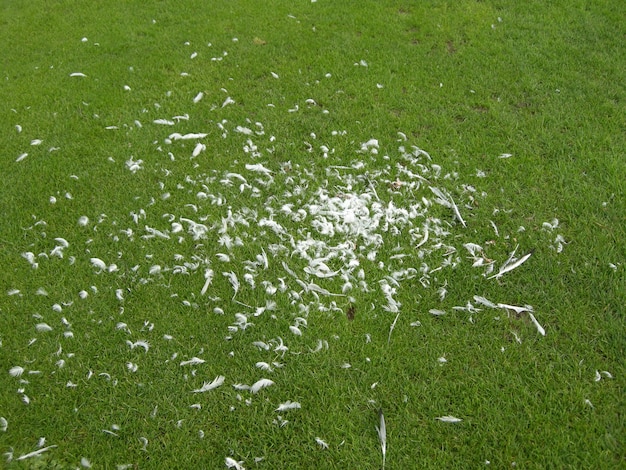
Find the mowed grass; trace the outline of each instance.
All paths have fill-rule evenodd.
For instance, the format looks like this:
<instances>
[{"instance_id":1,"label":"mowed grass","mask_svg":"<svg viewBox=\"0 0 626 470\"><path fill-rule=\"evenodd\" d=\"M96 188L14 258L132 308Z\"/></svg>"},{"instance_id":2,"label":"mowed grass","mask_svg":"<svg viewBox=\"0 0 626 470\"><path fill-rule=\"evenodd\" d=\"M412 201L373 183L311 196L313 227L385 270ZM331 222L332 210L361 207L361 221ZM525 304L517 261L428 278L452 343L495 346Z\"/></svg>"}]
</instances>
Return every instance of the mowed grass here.
<instances>
[{"instance_id":1,"label":"mowed grass","mask_svg":"<svg viewBox=\"0 0 626 470\"><path fill-rule=\"evenodd\" d=\"M387 432L386 468L619 468L625 464L626 159L626 50L626 6L612 2L390 2L318 2L309 2L157 2L124 2L123 7L72 2L4 2L0 16L0 39L4 45L0 91L1 192L0 271L0 448L7 468L224 468L382 468L378 410L384 412ZM335 220L327 200L361 202L356 225L345 222L347 211ZM474 296L513 306L531 305L544 337L526 313L481 305ZM467 227L436 199L429 187L443 188L456 203ZM491 280L515 249L515 258L533 253L520 267ZM337 275L317 277L311 259L323 259ZM264 377L275 383L254 393L236 385L251 385ZM205 138L167 141L172 133L206 133ZM221 375L225 383L205 392L192 393ZM475 259L463 245L470 242L483 248ZM462 419L455 424L436 420L446 415ZM301 408L275 411L290 400ZM105 273L90 261L93 257L106 263ZM214 280L201 295L209 268ZM237 292L224 272L237 275ZM415 211L406 219L393 207ZM208 228L199 234L190 220ZM23 254L33 252L35 269ZM366 225L383 213L376 227Z\"/></svg>"}]
</instances>

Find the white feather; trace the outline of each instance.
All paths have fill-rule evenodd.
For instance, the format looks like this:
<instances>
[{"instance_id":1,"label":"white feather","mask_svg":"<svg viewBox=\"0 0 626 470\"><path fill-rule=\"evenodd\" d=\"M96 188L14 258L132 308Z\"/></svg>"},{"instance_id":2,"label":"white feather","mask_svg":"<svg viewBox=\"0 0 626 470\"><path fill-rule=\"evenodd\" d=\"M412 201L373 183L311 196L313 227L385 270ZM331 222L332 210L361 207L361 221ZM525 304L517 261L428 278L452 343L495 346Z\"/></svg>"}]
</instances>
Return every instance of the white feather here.
<instances>
[{"instance_id":1,"label":"white feather","mask_svg":"<svg viewBox=\"0 0 626 470\"><path fill-rule=\"evenodd\" d=\"M9 374L14 377L18 377L22 375L24 372L24 368L20 366L14 366L9 370Z\"/></svg>"},{"instance_id":2,"label":"white feather","mask_svg":"<svg viewBox=\"0 0 626 470\"><path fill-rule=\"evenodd\" d=\"M539 323L531 311L528 311L528 314L532 322L535 326L540 334L543 336L547 335L546 334L545 330Z\"/></svg>"},{"instance_id":3,"label":"white feather","mask_svg":"<svg viewBox=\"0 0 626 470\"><path fill-rule=\"evenodd\" d=\"M499 278L506 273L509 272L518 267L530 258L534 251L531 251L517 260L513 261L513 256L516 250L514 250L509 258L505 264L500 268L499 272L491 276L487 279Z\"/></svg>"},{"instance_id":4,"label":"white feather","mask_svg":"<svg viewBox=\"0 0 626 470\"><path fill-rule=\"evenodd\" d=\"M204 382L203 386L199 389L193 390L192 393L202 393L216 388L222 385L223 385L225 378L224 376L217 376L211 383Z\"/></svg>"},{"instance_id":5,"label":"white feather","mask_svg":"<svg viewBox=\"0 0 626 470\"><path fill-rule=\"evenodd\" d=\"M172 121L164 119L157 119L153 121L154 124L163 125L167 125L172 126L176 124Z\"/></svg>"},{"instance_id":6,"label":"white feather","mask_svg":"<svg viewBox=\"0 0 626 470\"><path fill-rule=\"evenodd\" d=\"M379 411L379 426L376 426L376 428L381 446L382 456L382 467L384 470L385 466L387 449L387 444L386 427L384 415L381 408Z\"/></svg>"},{"instance_id":7,"label":"white feather","mask_svg":"<svg viewBox=\"0 0 626 470\"><path fill-rule=\"evenodd\" d=\"M206 150L206 145L201 143L197 143L192 153L192 157L194 158L196 157L202 152Z\"/></svg>"},{"instance_id":8,"label":"white feather","mask_svg":"<svg viewBox=\"0 0 626 470\"><path fill-rule=\"evenodd\" d=\"M279 412L296 409L300 409L302 405L298 402L292 402L288 400L287 402L281 403L275 411Z\"/></svg>"},{"instance_id":9,"label":"white feather","mask_svg":"<svg viewBox=\"0 0 626 470\"><path fill-rule=\"evenodd\" d=\"M107 267L106 263L102 260L94 257L90 259L91 264L95 267L101 270L105 270L108 268Z\"/></svg>"},{"instance_id":10,"label":"white feather","mask_svg":"<svg viewBox=\"0 0 626 470\"><path fill-rule=\"evenodd\" d=\"M126 340L126 342L132 350L136 347L142 347L146 353L148 351L150 346L148 342L144 340L139 340L135 342L134 343L128 340Z\"/></svg>"},{"instance_id":11,"label":"white feather","mask_svg":"<svg viewBox=\"0 0 626 470\"><path fill-rule=\"evenodd\" d=\"M398 319L400 315L400 311L396 316L393 322L390 327L388 337L388 345L390 342L391 335L396 325Z\"/></svg>"},{"instance_id":12,"label":"white feather","mask_svg":"<svg viewBox=\"0 0 626 470\"><path fill-rule=\"evenodd\" d=\"M194 357L189 360L180 362L180 366L192 365L196 365L201 364L206 362L205 360L195 357Z\"/></svg>"},{"instance_id":13,"label":"white feather","mask_svg":"<svg viewBox=\"0 0 626 470\"><path fill-rule=\"evenodd\" d=\"M230 457L226 457L225 460L225 464L227 468L233 468L236 470L245 470L245 467L243 467L243 461L239 462L235 460Z\"/></svg>"},{"instance_id":14,"label":"white feather","mask_svg":"<svg viewBox=\"0 0 626 470\"><path fill-rule=\"evenodd\" d=\"M205 277L205 282L201 290L200 295L205 295L207 291L208 288L212 282L212 281L214 274L213 270L209 268L207 268L204 275Z\"/></svg>"},{"instance_id":15,"label":"white feather","mask_svg":"<svg viewBox=\"0 0 626 470\"><path fill-rule=\"evenodd\" d=\"M318 437L315 437L315 440L318 445L323 449L328 449L329 447L329 446L325 441Z\"/></svg>"},{"instance_id":16,"label":"white feather","mask_svg":"<svg viewBox=\"0 0 626 470\"><path fill-rule=\"evenodd\" d=\"M485 306L492 308L498 308L498 305L497 305L485 298L486 297L474 295L473 298L476 302Z\"/></svg>"},{"instance_id":17,"label":"white feather","mask_svg":"<svg viewBox=\"0 0 626 470\"><path fill-rule=\"evenodd\" d=\"M292 333L297 336L302 336L302 332L297 326L291 325L289 328L291 332Z\"/></svg>"},{"instance_id":18,"label":"white feather","mask_svg":"<svg viewBox=\"0 0 626 470\"><path fill-rule=\"evenodd\" d=\"M37 456L49 450L57 447L57 445L50 445L52 446L45 447L29 453L20 456L15 460L18 461L24 460L26 459Z\"/></svg>"},{"instance_id":19,"label":"white feather","mask_svg":"<svg viewBox=\"0 0 626 470\"><path fill-rule=\"evenodd\" d=\"M234 293L232 299L233 301L238 292L240 285L239 281L235 273L233 272L223 272L222 274L226 277L227 277L233 289Z\"/></svg>"},{"instance_id":20,"label":"white feather","mask_svg":"<svg viewBox=\"0 0 626 470\"><path fill-rule=\"evenodd\" d=\"M250 387L250 391L255 394L259 392L261 389L274 385L274 381L267 379L260 379L251 386Z\"/></svg>"},{"instance_id":21,"label":"white feather","mask_svg":"<svg viewBox=\"0 0 626 470\"><path fill-rule=\"evenodd\" d=\"M453 416L447 415L445 416L437 417L436 419L442 422L449 423L457 423L462 421L462 419Z\"/></svg>"},{"instance_id":22,"label":"white feather","mask_svg":"<svg viewBox=\"0 0 626 470\"><path fill-rule=\"evenodd\" d=\"M455 216L464 227L466 227L466 224L460 213L459 209L450 195L445 193L438 188L434 187L430 187L431 191L437 196L436 202L452 209Z\"/></svg>"}]
</instances>

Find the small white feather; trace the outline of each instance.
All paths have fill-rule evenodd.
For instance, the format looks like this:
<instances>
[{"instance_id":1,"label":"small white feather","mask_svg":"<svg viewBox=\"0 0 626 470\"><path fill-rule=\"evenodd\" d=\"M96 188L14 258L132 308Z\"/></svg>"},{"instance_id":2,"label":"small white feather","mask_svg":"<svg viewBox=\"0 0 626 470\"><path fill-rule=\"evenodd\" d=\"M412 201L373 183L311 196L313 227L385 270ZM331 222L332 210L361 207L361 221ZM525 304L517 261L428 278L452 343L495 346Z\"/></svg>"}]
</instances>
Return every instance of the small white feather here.
<instances>
[{"instance_id":1,"label":"small white feather","mask_svg":"<svg viewBox=\"0 0 626 470\"><path fill-rule=\"evenodd\" d=\"M194 97L193 102L194 104L198 103L204 97L204 93L202 92L200 92Z\"/></svg>"},{"instance_id":2,"label":"small white feather","mask_svg":"<svg viewBox=\"0 0 626 470\"><path fill-rule=\"evenodd\" d=\"M386 427L384 415L381 408L379 411L379 424L376 428L378 435L381 447L382 455L382 467L384 470L385 466L387 449L387 444Z\"/></svg>"},{"instance_id":3,"label":"small white feather","mask_svg":"<svg viewBox=\"0 0 626 470\"><path fill-rule=\"evenodd\" d=\"M192 365L196 365L201 364L206 362L205 360L195 357L194 357L189 360L180 362L180 366Z\"/></svg>"},{"instance_id":4,"label":"small white feather","mask_svg":"<svg viewBox=\"0 0 626 470\"><path fill-rule=\"evenodd\" d=\"M126 339L126 343L131 347L129 348L133 349L136 347L142 347L146 353L148 351L150 346L148 342L144 340L139 340L135 342L134 343L127 340Z\"/></svg>"},{"instance_id":5,"label":"small white feather","mask_svg":"<svg viewBox=\"0 0 626 470\"><path fill-rule=\"evenodd\" d=\"M300 409L302 405L298 402L292 402L288 400L287 402L281 403L275 411L279 412L296 409Z\"/></svg>"},{"instance_id":6,"label":"small white feather","mask_svg":"<svg viewBox=\"0 0 626 470\"><path fill-rule=\"evenodd\" d=\"M329 445L322 439L318 437L315 437L315 440L318 445L324 450L329 448Z\"/></svg>"},{"instance_id":7,"label":"small white feather","mask_svg":"<svg viewBox=\"0 0 626 470\"><path fill-rule=\"evenodd\" d=\"M436 419L442 422L449 423L457 423L462 421L462 419L453 416L447 415L439 417L436 418Z\"/></svg>"}]
</instances>

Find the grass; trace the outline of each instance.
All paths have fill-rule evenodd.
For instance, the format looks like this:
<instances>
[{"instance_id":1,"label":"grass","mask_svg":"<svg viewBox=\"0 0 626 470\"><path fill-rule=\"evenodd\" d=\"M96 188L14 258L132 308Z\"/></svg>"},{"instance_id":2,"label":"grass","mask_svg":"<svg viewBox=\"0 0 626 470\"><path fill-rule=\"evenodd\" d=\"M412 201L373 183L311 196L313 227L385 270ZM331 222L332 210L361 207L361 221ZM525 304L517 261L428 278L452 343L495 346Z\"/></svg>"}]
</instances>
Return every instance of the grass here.
<instances>
[{"instance_id":1,"label":"grass","mask_svg":"<svg viewBox=\"0 0 626 470\"><path fill-rule=\"evenodd\" d=\"M126 3L121 7L63 2L3 3L0 34L5 49L0 90L0 171L6 181L0 194L1 291L0 415L8 424L0 436L3 464L10 468L221 468L230 457L247 468L380 468L382 460L376 429L379 408L387 421L387 468L567 468L620 468L625 462L624 380L626 280L624 90L626 10L612 2L440 2L274 2L270 9L247 2ZM516 258L534 250L529 261L498 279L487 279L486 266L474 267L464 243L478 243L495 274L517 246ZM323 200L360 202L362 236L340 233L347 228ZM473 296L513 305L530 305L547 335L541 336L527 314L480 306ZM428 185L445 189L458 205L467 228L436 200ZM369 226L391 203L416 212L407 220L382 218L378 227ZM323 258L336 276L318 279L308 258ZM256 393L232 387L268 377L275 384ZM208 133L205 139L165 141L173 133ZM204 393L191 393L222 374L225 384ZM117 265L117 271L100 273L90 258ZM51 254L60 237L70 242L60 258ZM206 224L207 232L194 237L189 220ZM207 268L215 274L205 295L200 295ZM301 403L301 409L275 412L287 400ZM152 122L188 114L172 127ZM307 291L312 281L338 297ZM234 298L228 272L235 273L241 285ZM361 148L370 139L378 139L378 152ZM463 419L457 424L435 420L447 414ZM127 167L130 157L143 163L136 173ZM259 164L272 172L267 176L247 166ZM8 374L16 365L25 369L20 377ZM33 252L36 270L21 254ZM192 158L197 141L207 148ZM427 224L430 238L418 249ZM170 237L149 237L154 228ZM459 310L470 303L482 311ZM196 357L205 363L180 365ZM244 327L238 314L255 325ZM262 360L272 371L255 367ZM276 234L271 220L285 230Z\"/></svg>"}]
</instances>

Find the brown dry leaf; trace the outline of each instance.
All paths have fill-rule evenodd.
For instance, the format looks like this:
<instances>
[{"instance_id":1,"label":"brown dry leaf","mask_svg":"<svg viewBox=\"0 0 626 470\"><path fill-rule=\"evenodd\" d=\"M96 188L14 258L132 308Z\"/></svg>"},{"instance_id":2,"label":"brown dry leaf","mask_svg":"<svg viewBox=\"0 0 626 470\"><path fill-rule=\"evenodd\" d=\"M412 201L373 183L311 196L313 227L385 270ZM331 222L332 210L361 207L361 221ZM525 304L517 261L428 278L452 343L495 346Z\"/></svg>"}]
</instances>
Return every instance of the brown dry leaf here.
<instances>
[{"instance_id":1,"label":"brown dry leaf","mask_svg":"<svg viewBox=\"0 0 626 470\"><path fill-rule=\"evenodd\" d=\"M258 37L256 37L253 39L253 43L256 45L265 45L266 43L266 41Z\"/></svg>"}]
</instances>

